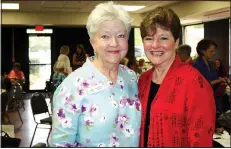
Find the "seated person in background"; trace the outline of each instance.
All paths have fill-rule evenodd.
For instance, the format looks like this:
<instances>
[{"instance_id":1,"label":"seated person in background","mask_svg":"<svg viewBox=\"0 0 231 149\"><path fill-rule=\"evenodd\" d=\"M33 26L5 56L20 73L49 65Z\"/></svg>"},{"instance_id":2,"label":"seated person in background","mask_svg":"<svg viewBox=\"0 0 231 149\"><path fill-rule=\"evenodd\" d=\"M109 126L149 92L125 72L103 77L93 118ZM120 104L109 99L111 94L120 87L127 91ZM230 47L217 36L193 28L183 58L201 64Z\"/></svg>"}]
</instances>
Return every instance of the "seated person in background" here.
<instances>
[{"instance_id":1,"label":"seated person in background","mask_svg":"<svg viewBox=\"0 0 231 149\"><path fill-rule=\"evenodd\" d=\"M85 62L87 57L88 57L85 50L83 45L82 44L78 44L76 48L76 51L73 55L72 64L73 62L73 70L75 70L82 66Z\"/></svg>"},{"instance_id":2,"label":"seated person in background","mask_svg":"<svg viewBox=\"0 0 231 149\"><path fill-rule=\"evenodd\" d=\"M138 65L140 72L141 70L140 75L141 73L146 71L145 64L145 60L144 59L140 59L138 62Z\"/></svg>"},{"instance_id":3,"label":"seated person in background","mask_svg":"<svg viewBox=\"0 0 231 149\"><path fill-rule=\"evenodd\" d=\"M192 65L193 63L193 61L191 57L190 58L191 51L191 47L190 46L185 44L186 45L182 45L178 47L177 52L177 53L183 63L184 62L185 64L189 64Z\"/></svg>"},{"instance_id":4,"label":"seated person in background","mask_svg":"<svg viewBox=\"0 0 231 149\"><path fill-rule=\"evenodd\" d=\"M70 62L68 56L67 56L63 54L61 54L58 58L58 59L55 64L53 69L54 69L55 72L52 77L52 81L54 85L55 88L57 88L67 76L69 74L73 71L72 70L70 66Z\"/></svg>"},{"instance_id":5,"label":"seated person in background","mask_svg":"<svg viewBox=\"0 0 231 149\"><path fill-rule=\"evenodd\" d=\"M228 77L227 72L224 67L221 60L220 59L216 59L215 64L215 68L217 73L219 77Z\"/></svg>"},{"instance_id":6,"label":"seated person in background","mask_svg":"<svg viewBox=\"0 0 231 149\"><path fill-rule=\"evenodd\" d=\"M21 68L20 63L14 63L13 69L12 69L8 75L8 77L12 83L13 84L20 82L23 82L25 80L24 73L20 70Z\"/></svg>"}]
</instances>

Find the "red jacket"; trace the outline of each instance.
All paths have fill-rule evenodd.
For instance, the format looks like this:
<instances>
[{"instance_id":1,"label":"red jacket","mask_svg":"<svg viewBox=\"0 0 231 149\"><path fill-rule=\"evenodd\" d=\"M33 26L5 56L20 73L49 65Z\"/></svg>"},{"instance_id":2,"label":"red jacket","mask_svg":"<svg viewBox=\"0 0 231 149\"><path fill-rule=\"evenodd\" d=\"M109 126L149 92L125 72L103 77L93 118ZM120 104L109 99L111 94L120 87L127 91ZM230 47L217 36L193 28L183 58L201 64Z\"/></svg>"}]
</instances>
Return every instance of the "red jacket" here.
<instances>
[{"instance_id":1,"label":"red jacket","mask_svg":"<svg viewBox=\"0 0 231 149\"><path fill-rule=\"evenodd\" d=\"M153 101L151 106L150 117L150 123L148 141L148 147L212 147L212 137L214 132L215 126L215 119L216 115L215 104L212 88L207 81L196 69L189 65L182 63L177 56L175 60L170 68L157 93ZM148 98L149 94L150 85L152 78L152 74L155 68L152 68L141 75L138 83L139 91L139 97L141 101L142 109L142 120L140 136L140 147L144 147L144 131L146 116L146 111Z\"/></svg>"}]
</instances>

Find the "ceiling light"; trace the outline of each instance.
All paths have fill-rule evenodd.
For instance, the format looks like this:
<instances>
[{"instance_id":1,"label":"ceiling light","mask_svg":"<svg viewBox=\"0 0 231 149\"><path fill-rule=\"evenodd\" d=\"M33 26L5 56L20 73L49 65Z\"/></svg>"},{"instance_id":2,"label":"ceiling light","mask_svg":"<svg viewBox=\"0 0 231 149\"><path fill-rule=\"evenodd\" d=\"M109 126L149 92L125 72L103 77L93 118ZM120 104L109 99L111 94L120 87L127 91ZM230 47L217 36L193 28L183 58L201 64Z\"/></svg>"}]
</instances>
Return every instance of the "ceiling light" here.
<instances>
[{"instance_id":1,"label":"ceiling light","mask_svg":"<svg viewBox=\"0 0 231 149\"><path fill-rule=\"evenodd\" d=\"M146 6L132 6L120 5L122 7L127 11L136 11L145 7Z\"/></svg>"},{"instance_id":2,"label":"ceiling light","mask_svg":"<svg viewBox=\"0 0 231 149\"><path fill-rule=\"evenodd\" d=\"M14 8L14 10L19 9L19 4L17 3L2 3L2 9L9 9L13 10Z\"/></svg>"}]
</instances>

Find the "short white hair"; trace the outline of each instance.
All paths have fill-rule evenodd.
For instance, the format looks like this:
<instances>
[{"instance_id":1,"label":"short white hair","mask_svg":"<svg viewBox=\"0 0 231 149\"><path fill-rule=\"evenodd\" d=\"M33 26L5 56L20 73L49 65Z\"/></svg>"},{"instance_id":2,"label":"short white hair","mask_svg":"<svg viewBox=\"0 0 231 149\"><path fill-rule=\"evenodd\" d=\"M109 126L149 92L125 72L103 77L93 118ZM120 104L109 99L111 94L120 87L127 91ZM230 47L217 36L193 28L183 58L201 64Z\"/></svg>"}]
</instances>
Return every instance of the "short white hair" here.
<instances>
[{"instance_id":1,"label":"short white hair","mask_svg":"<svg viewBox=\"0 0 231 149\"><path fill-rule=\"evenodd\" d=\"M70 66L70 61L68 56L64 54L60 54L57 61L56 62L53 69L54 69L54 71L62 69L68 69Z\"/></svg>"},{"instance_id":2,"label":"short white hair","mask_svg":"<svg viewBox=\"0 0 231 149\"><path fill-rule=\"evenodd\" d=\"M98 25L105 21L109 20L118 19L123 23L126 29L129 38L129 34L131 29L131 25L132 19L127 11L124 10L124 8L118 5L115 5L115 3L111 1L110 2L102 3L98 4L95 8L91 13L88 18L86 26L88 33L91 39L92 38L96 32Z\"/></svg>"}]
</instances>

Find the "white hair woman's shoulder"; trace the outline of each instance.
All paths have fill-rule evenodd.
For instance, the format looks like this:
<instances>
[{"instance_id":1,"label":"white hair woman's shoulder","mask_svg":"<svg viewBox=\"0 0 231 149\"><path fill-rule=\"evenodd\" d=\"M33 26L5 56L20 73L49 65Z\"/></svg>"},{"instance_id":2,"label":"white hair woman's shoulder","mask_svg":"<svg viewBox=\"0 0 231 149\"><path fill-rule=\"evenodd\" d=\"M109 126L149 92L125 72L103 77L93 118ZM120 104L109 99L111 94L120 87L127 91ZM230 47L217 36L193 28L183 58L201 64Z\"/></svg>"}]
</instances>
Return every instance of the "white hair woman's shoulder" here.
<instances>
[{"instance_id":1,"label":"white hair woman's shoulder","mask_svg":"<svg viewBox=\"0 0 231 149\"><path fill-rule=\"evenodd\" d=\"M88 18L86 26L87 28L88 34L90 37L91 38L93 37L97 29L98 25L105 21L111 20L118 19L123 23L126 29L128 36L130 32L132 19L127 11L124 10L120 5L116 5L114 2L110 1L110 2L101 3L97 5L93 11L91 13Z\"/></svg>"}]
</instances>

